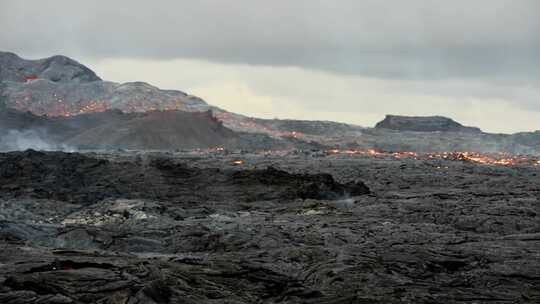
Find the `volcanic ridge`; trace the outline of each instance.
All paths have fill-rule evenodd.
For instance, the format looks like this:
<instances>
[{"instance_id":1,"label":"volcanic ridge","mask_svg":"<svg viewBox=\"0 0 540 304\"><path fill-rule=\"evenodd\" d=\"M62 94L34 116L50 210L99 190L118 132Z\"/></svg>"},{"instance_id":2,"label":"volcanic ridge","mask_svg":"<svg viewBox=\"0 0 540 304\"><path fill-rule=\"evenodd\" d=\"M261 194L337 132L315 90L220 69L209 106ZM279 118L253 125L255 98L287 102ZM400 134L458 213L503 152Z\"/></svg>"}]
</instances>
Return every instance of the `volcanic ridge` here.
<instances>
[{"instance_id":1,"label":"volcanic ridge","mask_svg":"<svg viewBox=\"0 0 540 304\"><path fill-rule=\"evenodd\" d=\"M87 67L67 57L59 56L36 60L26 60L12 53L0 52L0 104L5 104L2 115L0 138L6 138L8 132L37 133L54 147L68 146L74 149L155 149L162 150L225 147L232 149L313 149L346 148L367 150L424 152L467 151L486 153L540 154L540 144L538 131L513 134L491 134L474 127L466 127L448 118L438 116L428 117L410 117L389 115L372 129L354 125L325 121L262 119L248 117L212 106L199 98L180 91L160 89L144 82L118 83L103 80ZM16 113L7 109L15 109L22 113ZM4 144L0 150L10 149Z\"/></svg>"}]
</instances>

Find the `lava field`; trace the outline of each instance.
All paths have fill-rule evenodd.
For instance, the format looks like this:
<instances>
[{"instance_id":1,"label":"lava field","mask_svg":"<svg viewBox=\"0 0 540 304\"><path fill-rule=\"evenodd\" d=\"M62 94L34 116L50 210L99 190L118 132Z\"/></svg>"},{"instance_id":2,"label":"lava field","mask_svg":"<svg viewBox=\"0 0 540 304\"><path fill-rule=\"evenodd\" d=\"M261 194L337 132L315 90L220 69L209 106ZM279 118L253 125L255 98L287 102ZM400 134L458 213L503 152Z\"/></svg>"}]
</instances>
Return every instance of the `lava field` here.
<instances>
[{"instance_id":1,"label":"lava field","mask_svg":"<svg viewBox=\"0 0 540 304\"><path fill-rule=\"evenodd\" d=\"M301 154L160 153L138 152L82 153L40 152L31 151L0 153L0 303L540 303L540 170L539 166L484 164L458 159L350 157L340 154L317 157Z\"/></svg>"}]
</instances>

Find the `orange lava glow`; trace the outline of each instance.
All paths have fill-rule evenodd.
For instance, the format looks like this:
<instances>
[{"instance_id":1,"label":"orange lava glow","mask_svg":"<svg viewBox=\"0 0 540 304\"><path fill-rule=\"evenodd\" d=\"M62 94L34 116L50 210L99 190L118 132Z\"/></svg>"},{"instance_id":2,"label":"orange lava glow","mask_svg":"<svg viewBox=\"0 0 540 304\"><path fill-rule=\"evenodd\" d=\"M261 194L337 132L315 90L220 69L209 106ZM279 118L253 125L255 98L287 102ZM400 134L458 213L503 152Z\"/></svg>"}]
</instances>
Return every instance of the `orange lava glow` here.
<instances>
[{"instance_id":1,"label":"orange lava glow","mask_svg":"<svg viewBox=\"0 0 540 304\"><path fill-rule=\"evenodd\" d=\"M88 113L102 112L106 111L108 107L108 103L105 101L92 101L90 102L79 109L79 114Z\"/></svg>"},{"instance_id":2,"label":"orange lava glow","mask_svg":"<svg viewBox=\"0 0 540 304\"><path fill-rule=\"evenodd\" d=\"M219 112L214 114L214 116L217 120L226 125L235 125L240 128L247 131L252 132L258 132L265 133L273 137L284 137L299 138L304 138L304 134L298 131L288 131L275 130L270 127L260 123L258 123L252 118L241 118L240 122L237 117L233 117L228 113Z\"/></svg>"},{"instance_id":3,"label":"orange lava glow","mask_svg":"<svg viewBox=\"0 0 540 304\"><path fill-rule=\"evenodd\" d=\"M15 108L21 111L28 111L36 115L45 115L49 117L68 117L83 114L103 112L112 108L117 108L126 113L139 112L166 111L180 110L185 111L193 111L186 107L184 102L178 98L174 98L163 100L131 100L124 104L120 104L116 107L112 107L111 100L82 100L75 103L67 100L66 97L60 94L53 93L52 95L46 98L41 97L37 98L29 94L20 97L13 103ZM34 80L34 78L30 76L26 76L26 82Z\"/></svg>"},{"instance_id":4,"label":"orange lava glow","mask_svg":"<svg viewBox=\"0 0 540 304\"><path fill-rule=\"evenodd\" d=\"M28 75L24 77L26 82L30 82L31 81L36 80L39 78L35 75Z\"/></svg>"},{"instance_id":5,"label":"orange lava glow","mask_svg":"<svg viewBox=\"0 0 540 304\"><path fill-rule=\"evenodd\" d=\"M473 152L438 152L421 154L413 152L383 152L372 149L362 150L353 150L349 149L345 150L332 149L325 151L327 155L341 155L354 156L354 155L383 158L406 159L433 160L439 159L442 160L447 160L462 161L485 165L513 166L516 165L527 165L540 166L540 159L537 157L518 155L510 155L502 153L484 154ZM443 169L448 168L439 166L437 169Z\"/></svg>"},{"instance_id":6,"label":"orange lava glow","mask_svg":"<svg viewBox=\"0 0 540 304\"><path fill-rule=\"evenodd\" d=\"M66 105L62 99L58 99L53 105L52 107L45 115L49 117L56 117L54 116L67 117L77 115L90 113L103 112L108 109L108 101L100 101L100 100L84 102L78 108L74 107L70 107L66 106Z\"/></svg>"}]
</instances>

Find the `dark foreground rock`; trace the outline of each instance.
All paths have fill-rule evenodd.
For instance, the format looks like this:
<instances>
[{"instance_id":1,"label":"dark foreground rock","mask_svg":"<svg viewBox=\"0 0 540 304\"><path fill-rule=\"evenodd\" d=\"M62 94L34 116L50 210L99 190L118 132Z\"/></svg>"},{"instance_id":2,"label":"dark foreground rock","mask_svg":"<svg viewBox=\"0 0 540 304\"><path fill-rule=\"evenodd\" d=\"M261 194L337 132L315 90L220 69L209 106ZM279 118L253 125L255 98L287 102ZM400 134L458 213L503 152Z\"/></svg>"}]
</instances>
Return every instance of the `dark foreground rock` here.
<instances>
[{"instance_id":1,"label":"dark foreground rock","mask_svg":"<svg viewBox=\"0 0 540 304\"><path fill-rule=\"evenodd\" d=\"M253 170L223 170L211 168L200 169L176 162L171 158L138 159L134 162L113 162L103 159L99 159L76 153L50 152L40 152L29 150L25 152L16 152L0 154L0 198L26 198L49 199L82 204L92 204L104 199L122 198L203 202L208 201L252 201L286 199L337 199L352 195L360 195L369 193L369 189L361 182L338 183L328 174L292 174L271 167Z\"/></svg>"},{"instance_id":2,"label":"dark foreground rock","mask_svg":"<svg viewBox=\"0 0 540 304\"><path fill-rule=\"evenodd\" d=\"M321 159L292 156L268 156L242 155L245 163L239 167L231 163L240 156L203 157L161 154L71 154L29 152L0 154L0 303L538 303L540 299L540 273L539 168L480 166L461 161L439 160L394 160L334 157Z\"/></svg>"}]
</instances>

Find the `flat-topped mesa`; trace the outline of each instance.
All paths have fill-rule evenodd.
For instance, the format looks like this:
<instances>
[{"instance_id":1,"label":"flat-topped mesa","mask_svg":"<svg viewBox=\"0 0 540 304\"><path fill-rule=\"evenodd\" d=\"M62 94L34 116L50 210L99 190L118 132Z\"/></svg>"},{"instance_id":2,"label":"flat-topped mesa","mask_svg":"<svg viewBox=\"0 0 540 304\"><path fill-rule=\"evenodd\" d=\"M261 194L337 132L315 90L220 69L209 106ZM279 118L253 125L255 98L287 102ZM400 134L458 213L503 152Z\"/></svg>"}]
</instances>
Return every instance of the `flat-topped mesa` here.
<instances>
[{"instance_id":1,"label":"flat-topped mesa","mask_svg":"<svg viewBox=\"0 0 540 304\"><path fill-rule=\"evenodd\" d=\"M464 126L457 122L449 118L441 116L410 116L386 115L385 119L376 124L375 129L388 129L402 131L431 132L481 132L480 128Z\"/></svg>"},{"instance_id":2,"label":"flat-topped mesa","mask_svg":"<svg viewBox=\"0 0 540 304\"><path fill-rule=\"evenodd\" d=\"M87 67L74 60L64 56L53 56L48 58L36 60L27 60L20 57L15 54L7 52L0 52L0 81L27 82L39 79L45 79L54 82L74 82L81 83L101 80L94 72Z\"/></svg>"}]
</instances>

